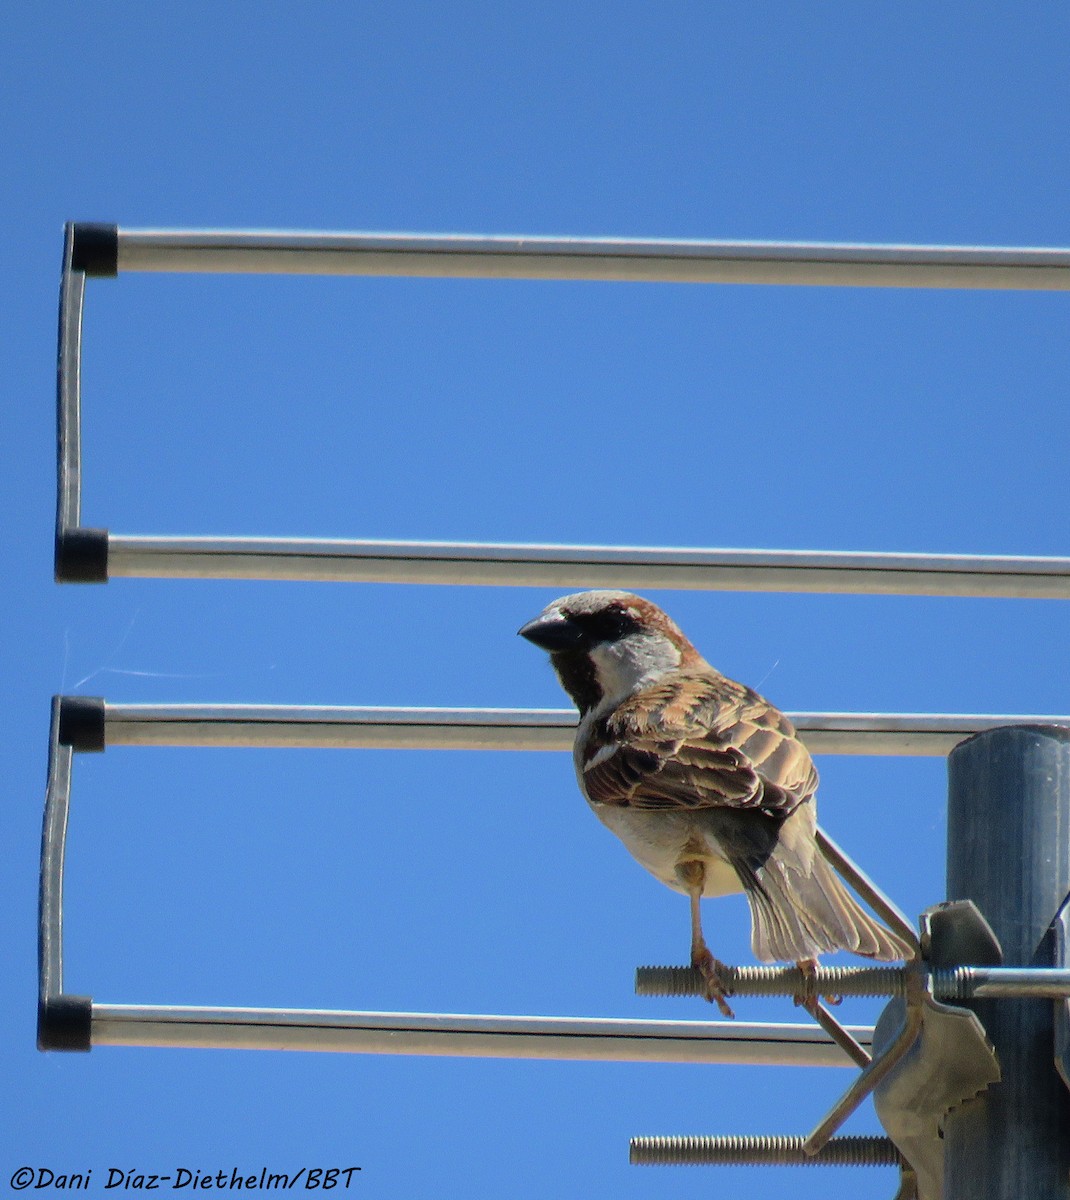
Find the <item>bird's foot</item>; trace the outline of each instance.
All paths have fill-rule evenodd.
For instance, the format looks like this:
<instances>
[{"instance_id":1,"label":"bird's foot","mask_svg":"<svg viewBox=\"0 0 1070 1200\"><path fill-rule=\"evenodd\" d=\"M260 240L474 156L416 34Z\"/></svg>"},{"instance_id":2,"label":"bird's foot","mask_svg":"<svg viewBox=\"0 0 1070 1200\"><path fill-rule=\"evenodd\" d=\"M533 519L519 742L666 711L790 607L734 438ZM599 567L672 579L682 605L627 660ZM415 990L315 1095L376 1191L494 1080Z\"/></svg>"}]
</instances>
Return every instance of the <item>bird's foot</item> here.
<instances>
[{"instance_id":1,"label":"bird's foot","mask_svg":"<svg viewBox=\"0 0 1070 1200\"><path fill-rule=\"evenodd\" d=\"M816 982L817 960L813 959L799 960L796 964L804 979L803 990L793 997L794 1005L802 1007L811 1013L818 999L816 991ZM826 1004L834 1007L842 1004L843 997L836 995L827 995L822 997Z\"/></svg>"},{"instance_id":2,"label":"bird's foot","mask_svg":"<svg viewBox=\"0 0 1070 1200\"><path fill-rule=\"evenodd\" d=\"M814 1008L817 1003L816 986L815 988L817 959L807 959L796 962L803 979L803 989L794 995L793 1000L795 1006L802 1007L813 1015Z\"/></svg>"},{"instance_id":3,"label":"bird's foot","mask_svg":"<svg viewBox=\"0 0 1070 1200\"><path fill-rule=\"evenodd\" d=\"M726 965L715 958L706 947L701 950L692 954L692 967L699 972L705 985L704 997L711 1003L715 1003L725 1018L734 1019L735 1014L725 999L731 992L726 975L728 969Z\"/></svg>"}]
</instances>

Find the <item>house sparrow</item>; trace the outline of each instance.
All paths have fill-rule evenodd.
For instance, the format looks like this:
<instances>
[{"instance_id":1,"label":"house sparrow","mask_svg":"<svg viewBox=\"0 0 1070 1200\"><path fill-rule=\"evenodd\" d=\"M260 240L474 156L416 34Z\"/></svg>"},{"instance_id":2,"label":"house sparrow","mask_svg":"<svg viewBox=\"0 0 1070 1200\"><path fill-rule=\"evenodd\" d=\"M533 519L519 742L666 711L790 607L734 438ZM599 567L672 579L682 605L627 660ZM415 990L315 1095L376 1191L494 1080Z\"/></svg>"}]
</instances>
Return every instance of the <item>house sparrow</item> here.
<instances>
[{"instance_id":1,"label":"house sparrow","mask_svg":"<svg viewBox=\"0 0 1070 1200\"><path fill-rule=\"evenodd\" d=\"M755 692L711 668L667 614L646 599L621 591L589 591L559 598L518 633L550 654L552 666L581 714L573 754L580 789L598 818L618 835L635 858L664 884L691 898L691 962L705 980L707 998L730 1017L722 965L708 950L700 924L699 899L744 891L751 907L753 952L760 961L792 960L811 973L820 954L841 949L884 961L909 957L909 947L865 912L845 888L817 846L815 793L819 776L788 718Z\"/></svg>"}]
</instances>

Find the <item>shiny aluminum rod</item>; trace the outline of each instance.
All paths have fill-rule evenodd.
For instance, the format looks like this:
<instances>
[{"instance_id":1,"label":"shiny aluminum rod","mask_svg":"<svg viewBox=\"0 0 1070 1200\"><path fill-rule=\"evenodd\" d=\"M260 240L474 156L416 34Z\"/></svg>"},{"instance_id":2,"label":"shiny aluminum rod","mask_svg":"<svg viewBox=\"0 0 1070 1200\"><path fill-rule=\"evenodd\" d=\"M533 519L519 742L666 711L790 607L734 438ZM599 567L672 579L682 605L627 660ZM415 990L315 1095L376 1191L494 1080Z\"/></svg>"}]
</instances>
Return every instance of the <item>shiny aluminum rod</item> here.
<instances>
[{"instance_id":1,"label":"shiny aluminum rod","mask_svg":"<svg viewBox=\"0 0 1070 1200\"><path fill-rule=\"evenodd\" d=\"M92 1044L109 1045L317 1051L386 1054L603 1061L824 1066L852 1066L847 1056L814 1026L755 1023L721 1024L585 1018L467 1015L92 1004ZM872 1044L872 1028L852 1027L852 1032L864 1046Z\"/></svg>"},{"instance_id":2,"label":"shiny aluminum rod","mask_svg":"<svg viewBox=\"0 0 1070 1200\"><path fill-rule=\"evenodd\" d=\"M61 703L58 697L53 700L50 728L49 762L42 832L40 860L38 917L38 965L39 999L42 1004L63 992L63 890L66 841L70 804L73 753L71 747L60 741Z\"/></svg>"},{"instance_id":3,"label":"shiny aluminum rod","mask_svg":"<svg viewBox=\"0 0 1070 1200\"><path fill-rule=\"evenodd\" d=\"M797 243L729 241L320 232L118 229L118 271L264 273L618 281L1051 290L1070 290L1070 249Z\"/></svg>"},{"instance_id":4,"label":"shiny aluminum rod","mask_svg":"<svg viewBox=\"0 0 1070 1200\"><path fill-rule=\"evenodd\" d=\"M105 735L107 745L219 746L223 747L555 751L571 750L576 724L576 712L564 709L502 709L244 706L105 704ZM944 756L959 742L979 731L1015 724L1070 726L1070 716L792 713L788 715L814 753L841 754Z\"/></svg>"},{"instance_id":5,"label":"shiny aluminum rod","mask_svg":"<svg viewBox=\"0 0 1070 1200\"><path fill-rule=\"evenodd\" d=\"M85 283L85 274L71 269L73 231L68 227L65 238L60 294L57 363L57 501L56 530L57 540L80 523L81 483L80 409L80 362Z\"/></svg>"},{"instance_id":6,"label":"shiny aluminum rod","mask_svg":"<svg viewBox=\"0 0 1070 1200\"><path fill-rule=\"evenodd\" d=\"M1070 969L1045 967L959 967L953 969L933 972L933 988L937 998L957 1001L973 999L1014 999L1037 998L1070 1000Z\"/></svg>"},{"instance_id":7,"label":"shiny aluminum rod","mask_svg":"<svg viewBox=\"0 0 1070 1200\"><path fill-rule=\"evenodd\" d=\"M1070 557L944 555L637 547L205 537L165 537L111 534L108 540L108 577L272 579L456 585L654 588L1032 598L1070 598Z\"/></svg>"},{"instance_id":8,"label":"shiny aluminum rod","mask_svg":"<svg viewBox=\"0 0 1070 1200\"><path fill-rule=\"evenodd\" d=\"M105 703L105 736L107 745L217 746L222 747L477 750L564 750L570 747L575 734L576 714L571 710L256 706L228 705L120 705Z\"/></svg>"}]
</instances>

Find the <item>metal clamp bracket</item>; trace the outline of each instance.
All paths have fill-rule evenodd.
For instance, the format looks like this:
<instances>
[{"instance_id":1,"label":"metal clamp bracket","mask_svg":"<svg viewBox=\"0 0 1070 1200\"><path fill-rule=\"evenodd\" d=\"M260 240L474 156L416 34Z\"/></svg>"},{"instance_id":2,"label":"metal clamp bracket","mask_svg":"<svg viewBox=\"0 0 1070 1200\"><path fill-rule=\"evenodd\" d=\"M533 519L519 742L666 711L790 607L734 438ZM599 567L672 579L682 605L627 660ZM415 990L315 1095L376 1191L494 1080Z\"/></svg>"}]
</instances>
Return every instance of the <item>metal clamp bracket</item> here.
<instances>
[{"instance_id":1,"label":"metal clamp bracket","mask_svg":"<svg viewBox=\"0 0 1070 1200\"><path fill-rule=\"evenodd\" d=\"M1000 1079L999 1065L975 1014L937 1001L936 992L958 998L976 994L1035 995L1040 988L1070 988L1070 979L1051 978L1064 972L998 970L1003 956L992 931L971 902L940 905L921 916L921 940L891 902L831 840L821 834L820 847L839 872L879 915L914 947L914 958L903 967L820 968L804 981L815 994L894 995L875 1028L872 1060L864 1061L858 1078L807 1138L641 1138L632 1142L632 1162L753 1163L856 1165L900 1165L901 1177L897 1199L941 1200L943 1182L942 1126L947 1113ZM728 977L735 994L799 994L805 978L798 968L731 968ZM639 968L636 984L638 994L702 994L701 980L691 968ZM888 1139L833 1138L833 1134L871 1092ZM837 1043L849 1036L825 1008L809 1009ZM1063 1050L1070 1048L1070 1021Z\"/></svg>"}]
</instances>

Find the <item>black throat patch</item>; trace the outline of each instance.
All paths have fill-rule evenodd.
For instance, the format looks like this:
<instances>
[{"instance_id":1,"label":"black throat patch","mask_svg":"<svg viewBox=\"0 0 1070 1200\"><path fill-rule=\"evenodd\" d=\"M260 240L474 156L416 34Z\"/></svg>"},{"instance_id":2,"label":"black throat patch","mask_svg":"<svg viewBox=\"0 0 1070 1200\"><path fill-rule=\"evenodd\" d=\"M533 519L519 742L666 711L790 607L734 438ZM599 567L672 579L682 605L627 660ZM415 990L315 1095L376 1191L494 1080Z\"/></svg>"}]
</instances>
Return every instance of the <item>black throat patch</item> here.
<instances>
[{"instance_id":1,"label":"black throat patch","mask_svg":"<svg viewBox=\"0 0 1070 1200\"><path fill-rule=\"evenodd\" d=\"M552 665L565 691L570 695L580 712L581 716L597 706L603 697L603 692L597 680L595 666L589 654L585 650L554 652L550 657Z\"/></svg>"}]
</instances>

